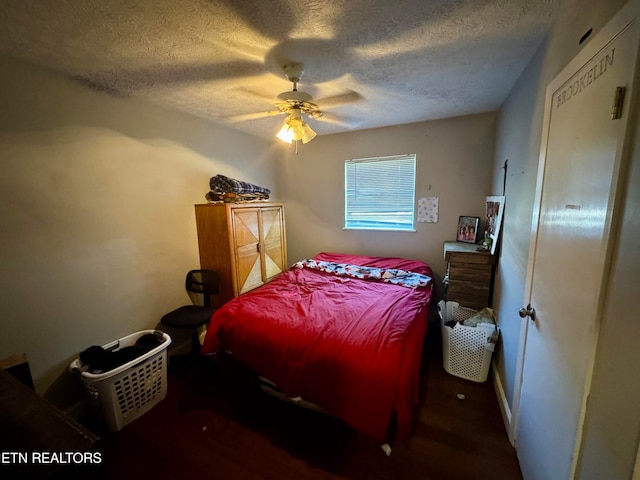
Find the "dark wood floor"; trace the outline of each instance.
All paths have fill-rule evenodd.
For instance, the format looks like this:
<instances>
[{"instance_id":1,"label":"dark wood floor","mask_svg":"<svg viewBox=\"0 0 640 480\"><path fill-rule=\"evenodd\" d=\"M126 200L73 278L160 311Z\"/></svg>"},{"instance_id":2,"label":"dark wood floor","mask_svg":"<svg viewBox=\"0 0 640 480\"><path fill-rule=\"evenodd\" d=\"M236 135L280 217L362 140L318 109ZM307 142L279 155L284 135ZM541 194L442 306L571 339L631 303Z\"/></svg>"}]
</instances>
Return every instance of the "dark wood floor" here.
<instances>
[{"instance_id":1,"label":"dark wood floor","mask_svg":"<svg viewBox=\"0 0 640 480\"><path fill-rule=\"evenodd\" d=\"M147 479L154 480L179 478L244 479L417 479L449 480L482 479L503 480L522 479L515 453L508 441L491 381L480 384L460 379L447 374L442 367L438 326L430 328L426 343L421 378L421 398L415 432L411 438L394 446L390 457L384 454L378 442L354 431L336 419L277 400L258 389L253 375L231 359L225 357L193 367L181 376L169 374L167 398L142 417L116 433L104 435L97 447L105 461L100 467L74 467L60 471L60 478ZM455 396L460 393L466 395L463 401Z\"/></svg>"}]
</instances>

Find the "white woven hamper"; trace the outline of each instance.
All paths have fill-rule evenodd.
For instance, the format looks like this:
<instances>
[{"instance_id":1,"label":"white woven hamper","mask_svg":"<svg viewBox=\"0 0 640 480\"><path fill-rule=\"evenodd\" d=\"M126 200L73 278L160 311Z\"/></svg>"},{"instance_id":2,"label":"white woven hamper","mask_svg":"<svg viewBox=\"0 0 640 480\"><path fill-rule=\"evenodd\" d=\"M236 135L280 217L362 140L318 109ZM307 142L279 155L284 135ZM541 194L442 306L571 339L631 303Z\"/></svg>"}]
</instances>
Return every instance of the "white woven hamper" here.
<instances>
[{"instance_id":1,"label":"white woven hamper","mask_svg":"<svg viewBox=\"0 0 640 480\"><path fill-rule=\"evenodd\" d=\"M83 383L91 409L101 416L108 430L113 432L119 430L148 411L165 397L167 392L167 348L172 341L166 333L155 330L143 330L127 336L103 346L104 350L113 350L134 345L141 336L150 333L162 334L164 341L158 346L141 356L113 370L100 374L95 374L88 372L81 372L82 365L79 358L73 361L68 369L78 374Z\"/></svg>"},{"instance_id":2,"label":"white woven hamper","mask_svg":"<svg viewBox=\"0 0 640 480\"><path fill-rule=\"evenodd\" d=\"M467 326L457 323L453 328L443 325L450 320L461 322L472 316L476 311L468 308L462 307L456 302L446 302L442 301L438 304L442 321L441 327L443 354L443 368L450 374L469 380L481 383L487 380L488 374L495 345L490 339L498 329L497 327L481 325L475 326Z\"/></svg>"}]
</instances>

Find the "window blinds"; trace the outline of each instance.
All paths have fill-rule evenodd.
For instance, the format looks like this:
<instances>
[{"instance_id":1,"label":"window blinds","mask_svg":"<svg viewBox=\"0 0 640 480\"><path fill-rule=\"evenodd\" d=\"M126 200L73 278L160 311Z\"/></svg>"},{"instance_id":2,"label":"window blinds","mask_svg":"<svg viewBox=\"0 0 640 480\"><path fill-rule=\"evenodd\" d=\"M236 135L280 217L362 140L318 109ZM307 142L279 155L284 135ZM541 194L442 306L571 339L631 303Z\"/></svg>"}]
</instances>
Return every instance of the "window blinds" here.
<instances>
[{"instance_id":1,"label":"window blinds","mask_svg":"<svg viewBox=\"0 0 640 480\"><path fill-rule=\"evenodd\" d=\"M415 183L416 161L415 154L349 160L345 161L345 229L394 230L414 231Z\"/></svg>"}]
</instances>

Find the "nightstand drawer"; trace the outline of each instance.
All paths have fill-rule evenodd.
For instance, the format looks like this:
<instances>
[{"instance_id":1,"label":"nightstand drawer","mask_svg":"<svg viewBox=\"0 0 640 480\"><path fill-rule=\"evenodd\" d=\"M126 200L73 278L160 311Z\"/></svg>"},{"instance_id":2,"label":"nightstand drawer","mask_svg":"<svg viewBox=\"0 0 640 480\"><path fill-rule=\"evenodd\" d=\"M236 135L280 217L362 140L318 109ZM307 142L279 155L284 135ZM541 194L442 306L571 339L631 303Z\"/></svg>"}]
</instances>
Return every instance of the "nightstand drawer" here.
<instances>
[{"instance_id":1,"label":"nightstand drawer","mask_svg":"<svg viewBox=\"0 0 640 480\"><path fill-rule=\"evenodd\" d=\"M492 269L492 265L487 265L449 262L449 281L474 282L480 283L488 285L491 281Z\"/></svg>"},{"instance_id":2,"label":"nightstand drawer","mask_svg":"<svg viewBox=\"0 0 640 480\"><path fill-rule=\"evenodd\" d=\"M447 291L447 300L458 302L461 306L478 310L488 306L489 301L488 300L490 291L489 286L467 283L454 282L449 284Z\"/></svg>"}]
</instances>

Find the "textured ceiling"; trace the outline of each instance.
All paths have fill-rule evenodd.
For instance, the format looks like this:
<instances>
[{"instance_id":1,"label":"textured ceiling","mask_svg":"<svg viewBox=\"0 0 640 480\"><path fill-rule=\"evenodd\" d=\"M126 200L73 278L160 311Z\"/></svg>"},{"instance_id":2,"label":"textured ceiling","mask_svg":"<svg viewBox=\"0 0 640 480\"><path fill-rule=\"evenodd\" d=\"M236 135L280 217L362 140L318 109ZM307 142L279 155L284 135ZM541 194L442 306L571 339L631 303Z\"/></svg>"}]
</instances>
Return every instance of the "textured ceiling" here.
<instances>
[{"instance_id":1,"label":"textured ceiling","mask_svg":"<svg viewBox=\"0 0 640 480\"><path fill-rule=\"evenodd\" d=\"M283 63L303 62L305 71L297 89L310 93L324 114L323 118L306 120L320 135L351 130L401 124L495 110L500 106L564 2L559 0L212 0L0 0L0 54L9 54L61 71L89 88L120 97L140 97L272 139L284 117L267 117L231 122L229 117L272 110L276 95L293 87L281 71Z\"/></svg>"}]
</instances>

